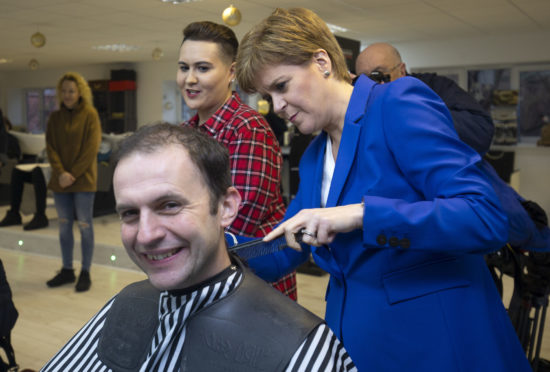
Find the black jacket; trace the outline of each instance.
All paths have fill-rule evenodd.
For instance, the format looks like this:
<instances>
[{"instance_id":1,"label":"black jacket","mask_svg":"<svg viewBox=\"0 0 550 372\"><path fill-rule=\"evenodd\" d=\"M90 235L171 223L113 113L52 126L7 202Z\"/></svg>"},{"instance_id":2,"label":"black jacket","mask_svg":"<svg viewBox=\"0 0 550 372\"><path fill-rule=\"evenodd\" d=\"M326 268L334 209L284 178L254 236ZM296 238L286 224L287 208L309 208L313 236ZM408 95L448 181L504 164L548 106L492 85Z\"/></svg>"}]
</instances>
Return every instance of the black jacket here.
<instances>
[{"instance_id":1,"label":"black jacket","mask_svg":"<svg viewBox=\"0 0 550 372\"><path fill-rule=\"evenodd\" d=\"M467 92L461 88L452 80L446 77L438 75L434 73L414 73L409 75L420 80L430 87L433 91L439 95L450 111L454 122L454 126L459 138L475 150L482 156L489 150L494 132L494 125L490 116L476 100Z\"/></svg>"}]
</instances>

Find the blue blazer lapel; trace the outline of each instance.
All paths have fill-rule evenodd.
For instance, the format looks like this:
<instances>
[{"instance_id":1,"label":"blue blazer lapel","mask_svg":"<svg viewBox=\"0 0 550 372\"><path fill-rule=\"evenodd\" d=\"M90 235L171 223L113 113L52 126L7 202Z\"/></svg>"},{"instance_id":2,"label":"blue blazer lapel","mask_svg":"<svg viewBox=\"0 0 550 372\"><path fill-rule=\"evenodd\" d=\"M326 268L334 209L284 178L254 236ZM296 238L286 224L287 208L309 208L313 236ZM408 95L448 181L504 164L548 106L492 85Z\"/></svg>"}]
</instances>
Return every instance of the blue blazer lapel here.
<instances>
[{"instance_id":1,"label":"blue blazer lapel","mask_svg":"<svg viewBox=\"0 0 550 372\"><path fill-rule=\"evenodd\" d=\"M313 208L321 208L321 193L323 176L324 168L324 154L326 150L326 140L327 136L326 132L322 131L319 135L319 140L317 152L316 161L313 174L311 174L311 180L313 180L313 191L311 195L310 206Z\"/></svg>"},{"instance_id":2,"label":"blue blazer lapel","mask_svg":"<svg viewBox=\"0 0 550 372\"><path fill-rule=\"evenodd\" d=\"M359 142L360 126L355 124L347 125L345 123L335 165L334 173L332 179L327 202L326 207L331 207L336 206L345 184L355 157L357 149L357 143Z\"/></svg>"},{"instance_id":3,"label":"blue blazer lapel","mask_svg":"<svg viewBox=\"0 0 550 372\"><path fill-rule=\"evenodd\" d=\"M359 140L361 131L361 126L359 123L365 114L366 107L371 90L374 85L374 82L362 74L357 81L349 103L345 118L343 130L330 189L327 202L326 207L332 207L337 205L356 155Z\"/></svg>"}]
</instances>

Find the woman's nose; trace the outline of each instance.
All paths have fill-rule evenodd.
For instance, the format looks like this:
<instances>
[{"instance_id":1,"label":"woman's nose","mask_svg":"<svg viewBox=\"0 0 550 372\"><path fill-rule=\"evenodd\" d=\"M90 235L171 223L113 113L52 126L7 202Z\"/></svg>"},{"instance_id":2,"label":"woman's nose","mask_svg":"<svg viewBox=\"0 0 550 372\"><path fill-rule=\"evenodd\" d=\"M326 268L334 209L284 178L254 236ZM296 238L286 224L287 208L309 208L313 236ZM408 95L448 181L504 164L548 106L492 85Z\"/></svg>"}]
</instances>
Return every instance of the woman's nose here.
<instances>
[{"instance_id":1,"label":"woman's nose","mask_svg":"<svg viewBox=\"0 0 550 372\"><path fill-rule=\"evenodd\" d=\"M192 71L194 70L189 70L186 75L185 79L188 84L192 84L198 82L196 74Z\"/></svg>"},{"instance_id":2,"label":"woman's nose","mask_svg":"<svg viewBox=\"0 0 550 372\"><path fill-rule=\"evenodd\" d=\"M278 115L283 116L280 114L282 114L286 106L286 103L282 97L276 96L272 96L273 108L274 112Z\"/></svg>"}]
</instances>

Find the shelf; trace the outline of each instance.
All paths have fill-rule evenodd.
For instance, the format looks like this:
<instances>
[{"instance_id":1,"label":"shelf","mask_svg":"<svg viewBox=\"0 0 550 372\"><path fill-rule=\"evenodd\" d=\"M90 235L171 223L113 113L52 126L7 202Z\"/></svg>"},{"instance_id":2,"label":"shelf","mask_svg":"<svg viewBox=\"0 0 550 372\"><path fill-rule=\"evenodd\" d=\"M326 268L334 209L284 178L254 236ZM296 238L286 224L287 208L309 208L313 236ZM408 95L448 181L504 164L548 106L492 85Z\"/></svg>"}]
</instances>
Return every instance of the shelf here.
<instances>
[{"instance_id":1,"label":"shelf","mask_svg":"<svg viewBox=\"0 0 550 372\"><path fill-rule=\"evenodd\" d=\"M527 149L540 149L540 151L550 151L550 147L548 146L537 146L536 143L528 143L520 142L520 143L513 145L494 145L490 147L490 151L513 151Z\"/></svg>"}]
</instances>

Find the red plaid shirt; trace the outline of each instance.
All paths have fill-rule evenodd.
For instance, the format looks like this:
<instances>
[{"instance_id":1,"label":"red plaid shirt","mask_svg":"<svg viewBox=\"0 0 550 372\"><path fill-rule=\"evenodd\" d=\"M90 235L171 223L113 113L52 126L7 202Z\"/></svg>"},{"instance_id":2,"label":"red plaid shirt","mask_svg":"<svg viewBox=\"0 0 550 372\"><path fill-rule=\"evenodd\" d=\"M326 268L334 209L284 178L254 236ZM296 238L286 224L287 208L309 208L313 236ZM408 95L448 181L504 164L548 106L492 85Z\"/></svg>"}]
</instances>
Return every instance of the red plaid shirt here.
<instances>
[{"instance_id":1,"label":"red plaid shirt","mask_svg":"<svg viewBox=\"0 0 550 372\"><path fill-rule=\"evenodd\" d=\"M238 215L228 230L239 235L258 237L263 237L268 233L283 219L286 209L281 195L280 180L282 165L282 157L279 145L274 134L262 115L243 103L237 93L233 92L232 97L205 122L199 125L198 114L183 124L195 127L213 137L228 148L229 152L232 180L233 184L241 194L242 200ZM296 284L295 273L291 273L272 285L291 298L296 299Z\"/></svg>"}]
</instances>

